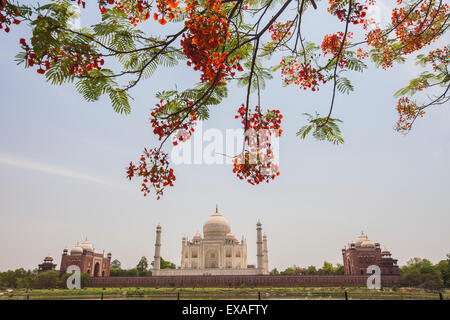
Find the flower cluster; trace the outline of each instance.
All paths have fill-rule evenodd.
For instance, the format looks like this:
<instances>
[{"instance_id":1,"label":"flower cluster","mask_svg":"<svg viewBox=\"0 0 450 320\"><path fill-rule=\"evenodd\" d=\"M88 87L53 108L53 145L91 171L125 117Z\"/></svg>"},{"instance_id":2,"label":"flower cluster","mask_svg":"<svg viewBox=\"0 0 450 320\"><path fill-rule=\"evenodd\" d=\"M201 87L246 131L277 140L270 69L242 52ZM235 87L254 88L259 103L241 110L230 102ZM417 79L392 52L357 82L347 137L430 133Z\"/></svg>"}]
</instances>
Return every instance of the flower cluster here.
<instances>
[{"instance_id":1,"label":"flower cluster","mask_svg":"<svg viewBox=\"0 0 450 320\"><path fill-rule=\"evenodd\" d=\"M283 59L280 63L282 65L281 70L281 75L282 79L286 85L292 84L299 85L303 90L310 89L313 91L319 90L320 82L325 83L327 82L321 72L311 66L311 65L308 61L306 64L302 63L298 64L297 60L287 60Z\"/></svg>"},{"instance_id":2,"label":"flower cluster","mask_svg":"<svg viewBox=\"0 0 450 320\"><path fill-rule=\"evenodd\" d=\"M80 4L83 8L84 9L86 5L86 2L81 0L70 0L73 2L77 2L78 6L80 6Z\"/></svg>"},{"instance_id":3,"label":"flower cluster","mask_svg":"<svg viewBox=\"0 0 450 320\"><path fill-rule=\"evenodd\" d=\"M292 35L291 34L291 29L293 25L293 21L292 20L288 20L288 21L284 23L278 22L271 25L268 30L272 39L275 43L279 43L288 36Z\"/></svg>"},{"instance_id":4,"label":"flower cluster","mask_svg":"<svg viewBox=\"0 0 450 320\"><path fill-rule=\"evenodd\" d=\"M173 169L169 167L168 154L156 149L149 149L151 150L144 149L144 154L141 155L139 163L136 167L131 161L126 173L127 173L127 177L130 181L135 175L142 177L141 190L146 197L154 188L158 201L163 194L165 187L169 186L173 187L176 178Z\"/></svg>"},{"instance_id":5,"label":"flower cluster","mask_svg":"<svg viewBox=\"0 0 450 320\"><path fill-rule=\"evenodd\" d=\"M324 53L324 55L330 54L334 56L341 54L339 60L339 66L344 69L347 65L346 55L341 52L342 40L344 36L344 32L338 32L337 34L325 35L324 39L321 45L322 50ZM354 33L348 32L344 43L343 50L347 44L348 46L348 39L352 39Z\"/></svg>"},{"instance_id":6,"label":"flower cluster","mask_svg":"<svg viewBox=\"0 0 450 320\"><path fill-rule=\"evenodd\" d=\"M179 6L180 1L172 0L158 0L157 3L157 8L159 12L160 13L154 13L153 15L154 19L159 21L158 22L162 25L163 25L167 23L167 19L172 20L176 18L181 14L181 10Z\"/></svg>"},{"instance_id":7,"label":"flower cluster","mask_svg":"<svg viewBox=\"0 0 450 320\"><path fill-rule=\"evenodd\" d=\"M348 15L348 0L329 0L330 8L329 6L328 11L333 15L337 16L338 20L345 21L348 19L348 23L356 24L365 23L365 19L368 9L368 5L374 5L376 0L365 0L363 4L355 0L353 0L350 8L351 12L349 18Z\"/></svg>"},{"instance_id":8,"label":"flower cluster","mask_svg":"<svg viewBox=\"0 0 450 320\"><path fill-rule=\"evenodd\" d=\"M445 28L450 11L450 6L442 3L436 0L421 1L420 6L411 12L411 7L399 8L395 8L392 12L391 21L395 31L395 39L389 40L388 35L390 30L384 31L379 28L371 31L367 34L367 43L376 49L377 53L380 57L380 63L383 69L393 66L394 59L398 56L410 54L419 50L437 40ZM396 3L401 4L401 0Z\"/></svg>"},{"instance_id":9,"label":"flower cluster","mask_svg":"<svg viewBox=\"0 0 450 320\"><path fill-rule=\"evenodd\" d=\"M393 66L393 64L395 57L395 52L389 42L386 34L381 28L376 28L368 33L366 36L367 44L377 49L380 54L380 64L383 69L386 69Z\"/></svg>"},{"instance_id":10,"label":"flower cluster","mask_svg":"<svg viewBox=\"0 0 450 320\"><path fill-rule=\"evenodd\" d=\"M419 108L416 102L412 101L407 97L402 97L398 100L396 108L399 115L399 120L397 121L397 125L396 130L401 131L407 131L411 128L412 124L418 116L423 117L425 111Z\"/></svg>"},{"instance_id":11,"label":"flower cluster","mask_svg":"<svg viewBox=\"0 0 450 320\"><path fill-rule=\"evenodd\" d=\"M150 10L151 6L147 0L132 0L134 1L126 0L99 0L98 2L99 8L102 14L106 14L108 11L106 7L109 5L114 5L114 9L115 8L123 12L128 16L128 20L135 26L139 23L143 22L145 20L149 19L150 15Z\"/></svg>"},{"instance_id":12,"label":"flower cluster","mask_svg":"<svg viewBox=\"0 0 450 320\"><path fill-rule=\"evenodd\" d=\"M59 62L67 71L70 75L86 73L95 69L101 70L101 66L104 64L104 60L102 59L101 54L96 54L88 53L91 47L86 46L84 52L73 52L71 46L64 46L61 50L53 49L49 49L38 56L26 42L26 40L22 38L20 42L22 49L25 51L24 58L29 67L38 66L37 72L43 74L55 64ZM33 38L31 40L33 43Z\"/></svg>"},{"instance_id":13,"label":"flower cluster","mask_svg":"<svg viewBox=\"0 0 450 320\"><path fill-rule=\"evenodd\" d=\"M268 110L264 115L258 105L255 107L255 111L246 110L245 106L241 105L235 118L241 118L241 123L246 127L245 138L246 147L243 152L234 159L233 167L233 171L239 179L244 180L253 185L263 182L269 182L279 175L279 166L275 163L275 159L270 140L271 134L278 138L282 133L282 129L280 129L282 116L279 110Z\"/></svg>"},{"instance_id":14,"label":"flower cluster","mask_svg":"<svg viewBox=\"0 0 450 320\"><path fill-rule=\"evenodd\" d=\"M10 30L10 25L13 24L20 24L21 22L17 17L19 13L17 9L13 6L9 5L7 0L0 0L0 30L4 29L3 30L8 33Z\"/></svg>"},{"instance_id":15,"label":"flower cluster","mask_svg":"<svg viewBox=\"0 0 450 320\"><path fill-rule=\"evenodd\" d=\"M396 25L395 32L396 36L399 40L401 45L401 49L404 54L408 54L419 50L438 38L442 29L448 20L448 16L450 12L450 8L449 4L443 4L436 0L430 0L426 1L422 1L421 5L411 13L409 8L395 8L392 13L392 25Z\"/></svg>"},{"instance_id":16,"label":"flower cluster","mask_svg":"<svg viewBox=\"0 0 450 320\"><path fill-rule=\"evenodd\" d=\"M442 49L437 49L430 52L429 53L425 60L427 62L431 62L434 71L440 71L445 69L449 64L450 66L450 46L444 46L444 48Z\"/></svg>"},{"instance_id":17,"label":"flower cluster","mask_svg":"<svg viewBox=\"0 0 450 320\"><path fill-rule=\"evenodd\" d=\"M173 134L172 139L172 143L176 146L179 141L184 142L189 139L195 130L195 126L197 125L197 116L195 110L192 109L193 101L188 101L185 109L181 112L171 112L173 113L166 112L169 108L165 105L163 100L160 100L160 103L156 104L156 108L151 113L151 117L150 121L152 125L154 134L156 134L160 140Z\"/></svg>"},{"instance_id":18,"label":"flower cluster","mask_svg":"<svg viewBox=\"0 0 450 320\"><path fill-rule=\"evenodd\" d=\"M188 66L194 65L194 70L198 70L202 71L201 82L216 82L219 84L224 84L226 75L234 76L234 68L241 72L243 69L239 62L240 58L238 55L231 58L224 52L217 52L218 47L224 44L226 40L230 35L228 31L229 26L226 15L221 10L222 0L210 0L206 1L206 7L201 13L197 11L197 0L192 0L188 2L186 9L188 16L187 20L185 24L189 31L184 34L181 43L184 53L188 59Z\"/></svg>"}]
</instances>

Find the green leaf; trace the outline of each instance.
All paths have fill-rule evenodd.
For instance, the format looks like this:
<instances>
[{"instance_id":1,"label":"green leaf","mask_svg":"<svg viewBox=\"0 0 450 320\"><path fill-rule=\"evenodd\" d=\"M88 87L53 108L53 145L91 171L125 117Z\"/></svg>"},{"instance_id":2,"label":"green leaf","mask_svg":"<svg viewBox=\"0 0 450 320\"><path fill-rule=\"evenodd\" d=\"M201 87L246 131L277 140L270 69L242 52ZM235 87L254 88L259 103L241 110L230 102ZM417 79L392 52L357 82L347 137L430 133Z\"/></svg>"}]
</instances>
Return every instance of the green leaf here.
<instances>
[{"instance_id":1,"label":"green leaf","mask_svg":"<svg viewBox=\"0 0 450 320\"><path fill-rule=\"evenodd\" d=\"M320 117L317 111L315 117L308 113L304 113L308 118L309 124L302 127L299 130L296 134L298 136L302 139L305 139L312 131L312 136L316 139L320 141L324 141L325 140L337 145L345 142L341 135L341 131L336 122L342 122L341 120L333 118Z\"/></svg>"}]
</instances>

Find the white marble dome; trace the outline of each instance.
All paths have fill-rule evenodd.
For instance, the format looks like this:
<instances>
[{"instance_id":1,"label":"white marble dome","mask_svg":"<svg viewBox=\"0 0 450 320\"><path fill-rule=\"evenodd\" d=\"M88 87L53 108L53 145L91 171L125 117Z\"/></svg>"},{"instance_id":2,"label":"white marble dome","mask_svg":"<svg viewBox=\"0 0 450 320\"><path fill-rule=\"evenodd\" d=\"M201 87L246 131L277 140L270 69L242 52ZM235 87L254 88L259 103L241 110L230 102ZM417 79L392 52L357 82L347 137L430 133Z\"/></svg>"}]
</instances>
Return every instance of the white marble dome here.
<instances>
[{"instance_id":1,"label":"white marble dome","mask_svg":"<svg viewBox=\"0 0 450 320\"><path fill-rule=\"evenodd\" d=\"M361 246L364 241L368 240L370 241L367 236L367 235L362 232L361 235L360 234L355 242L355 244L357 247Z\"/></svg>"},{"instance_id":2,"label":"white marble dome","mask_svg":"<svg viewBox=\"0 0 450 320\"><path fill-rule=\"evenodd\" d=\"M207 219L203 226L203 230L204 238L225 238L225 237L229 232L230 234L231 228L229 222L222 215L216 211L216 212Z\"/></svg>"},{"instance_id":3,"label":"white marble dome","mask_svg":"<svg viewBox=\"0 0 450 320\"><path fill-rule=\"evenodd\" d=\"M83 252L83 248L81 246L77 245L73 247L70 252L71 255L75 255L82 254Z\"/></svg>"},{"instance_id":4,"label":"white marble dome","mask_svg":"<svg viewBox=\"0 0 450 320\"><path fill-rule=\"evenodd\" d=\"M367 239L368 240L364 240L361 244L361 247L366 248L371 248L375 247L375 245L371 240Z\"/></svg>"},{"instance_id":5,"label":"white marble dome","mask_svg":"<svg viewBox=\"0 0 450 320\"><path fill-rule=\"evenodd\" d=\"M202 239L200 234L198 232L194 235L193 239L195 240L200 239Z\"/></svg>"},{"instance_id":6,"label":"white marble dome","mask_svg":"<svg viewBox=\"0 0 450 320\"><path fill-rule=\"evenodd\" d=\"M92 252L94 251L93 245L89 242L87 240L83 241L80 245L80 247L84 250Z\"/></svg>"}]
</instances>

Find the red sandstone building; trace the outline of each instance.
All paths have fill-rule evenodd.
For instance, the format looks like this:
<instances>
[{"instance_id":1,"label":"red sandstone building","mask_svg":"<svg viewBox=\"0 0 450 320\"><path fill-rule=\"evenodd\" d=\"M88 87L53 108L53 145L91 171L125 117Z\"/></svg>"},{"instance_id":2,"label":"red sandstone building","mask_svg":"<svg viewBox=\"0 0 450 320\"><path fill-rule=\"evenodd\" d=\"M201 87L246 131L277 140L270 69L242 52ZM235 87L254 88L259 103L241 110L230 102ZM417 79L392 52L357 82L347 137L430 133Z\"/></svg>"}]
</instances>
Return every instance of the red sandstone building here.
<instances>
[{"instance_id":1,"label":"red sandstone building","mask_svg":"<svg viewBox=\"0 0 450 320\"><path fill-rule=\"evenodd\" d=\"M382 275L399 275L399 269L397 264L397 260L392 258L391 253L386 249L381 250L379 243L374 243L362 232L361 234L354 243L350 243L348 248L342 249L344 268L345 275L363 275L367 274L367 268L372 265L377 265L380 269Z\"/></svg>"},{"instance_id":2,"label":"red sandstone building","mask_svg":"<svg viewBox=\"0 0 450 320\"><path fill-rule=\"evenodd\" d=\"M66 273L67 268L72 265L77 265L82 273L88 273L92 277L109 277L110 273L110 265L112 254L108 253L106 258L103 253L99 253L95 252L93 246L86 240L81 243L75 246L70 250L70 254L68 254L68 249L64 249L62 256L60 270L61 273Z\"/></svg>"},{"instance_id":3,"label":"red sandstone building","mask_svg":"<svg viewBox=\"0 0 450 320\"><path fill-rule=\"evenodd\" d=\"M44 262L43 263L38 265L38 273L55 270L57 264L54 264L53 261L53 257L50 255L49 255L44 258Z\"/></svg>"}]
</instances>

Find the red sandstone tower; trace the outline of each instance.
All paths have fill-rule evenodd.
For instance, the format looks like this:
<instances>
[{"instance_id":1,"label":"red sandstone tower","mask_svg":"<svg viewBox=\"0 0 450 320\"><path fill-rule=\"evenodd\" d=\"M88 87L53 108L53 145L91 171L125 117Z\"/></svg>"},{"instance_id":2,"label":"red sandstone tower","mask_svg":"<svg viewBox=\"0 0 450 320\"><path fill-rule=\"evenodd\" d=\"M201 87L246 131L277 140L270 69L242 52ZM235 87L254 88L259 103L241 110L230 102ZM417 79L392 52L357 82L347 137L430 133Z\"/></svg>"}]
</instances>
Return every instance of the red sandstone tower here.
<instances>
[{"instance_id":1,"label":"red sandstone tower","mask_svg":"<svg viewBox=\"0 0 450 320\"><path fill-rule=\"evenodd\" d=\"M86 240L78 245L78 244L71 249L70 254L68 254L68 250L64 248L62 256L60 271L61 273L65 273L67 269L70 265L77 265L80 269L81 272L86 273L93 277L109 277L110 273L111 253L108 253L106 258L104 254L95 252L93 246Z\"/></svg>"},{"instance_id":2,"label":"red sandstone tower","mask_svg":"<svg viewBox=\"0 0 450 320\"><path fill-rule=\"evenodd\" d=\"M51 255L47 255L44 259L44 261L43 263L38 265L38 273L39 273L47 271L55 270L55 269L57 265L53 263L53 258Z\"/></svg>"},{"instance_id":3,"label":"red sandstone tower","mask_svg":"<svg viewBox=\"0 0 450 320\"><path fill-rule=\"evenodd\" d=\"M392 258L390 253L387 249L381 250L379 243L374 243L362 232L355 242L349 244L349 248L342 249L344 271L346 275L363 275L367 274L367 268L371 265L377 265L381 270L382 275L399 275L399 269L397 264L397 260Z\"/></svg>"}]
</instances>

